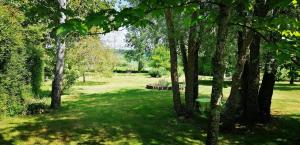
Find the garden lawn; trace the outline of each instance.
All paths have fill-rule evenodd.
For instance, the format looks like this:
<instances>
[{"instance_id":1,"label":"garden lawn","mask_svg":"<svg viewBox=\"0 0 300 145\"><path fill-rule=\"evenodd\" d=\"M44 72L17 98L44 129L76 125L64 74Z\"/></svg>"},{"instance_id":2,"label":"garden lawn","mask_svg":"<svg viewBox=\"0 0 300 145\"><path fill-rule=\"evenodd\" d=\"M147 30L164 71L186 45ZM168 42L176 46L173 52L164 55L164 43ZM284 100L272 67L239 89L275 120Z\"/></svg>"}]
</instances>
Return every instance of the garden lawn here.
<instances>
[{"instance_id":1,"label":"garden lawn","mask_svg":"<svg viewBox=\"0 0 300 145\"><path fill-rule=\"evenodd\" d=\"M52 144L56 145L63 144L166 144L170 145L195 144L205 144L205 132L207 121L197 116L194 120L177 120L172 110L172 95L171 91L146 90L145 87L147 83L157 83L159 78L151 78L145 74L115 74L110 78L104 78L91 75L87 78L87 83L78 82L63 98L62 107L58 110L46 114L31 116L22 116L10 118L2 118L0 122L0 145L21 144ZM300 84L291 86L284 82L276 83L273 99L272 110L274 118L271 124L265 125L259 125L250 130L246 129L242 127L236 131L230 134L226 133L220 135L220 144L293 144L300 143L299 137L300 131ZM201 97L209 97L211 89L209 81L200 81L200 91ZM224 91L224 96L228 96L230 88L228 86ZM44 88L46 93L49 92L49 83Z\"/></svg>"}]
</instances>

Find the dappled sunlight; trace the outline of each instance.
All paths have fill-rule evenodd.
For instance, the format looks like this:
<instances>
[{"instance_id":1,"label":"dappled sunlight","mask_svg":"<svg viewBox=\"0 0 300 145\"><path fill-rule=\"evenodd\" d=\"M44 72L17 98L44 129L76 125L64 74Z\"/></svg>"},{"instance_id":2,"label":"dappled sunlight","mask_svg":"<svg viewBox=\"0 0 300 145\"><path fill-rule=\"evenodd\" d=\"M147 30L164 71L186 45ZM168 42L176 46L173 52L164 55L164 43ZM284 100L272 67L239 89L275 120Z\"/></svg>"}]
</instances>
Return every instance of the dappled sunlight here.
<instances>
[{"instance_id":1,"label":"dappled sunlight","mask_svg":"<svg viewBox=\"0 0 300 145\"><path fill-rule=\"evenodd\" d=\"M253 144L255 141L255 144L289 144L293 145L299 143L300 139L299 137L300 131L300 115L275 115L272 120L270 124L263 125L263 124L257 126L251 129L243 128L244 127L239 128L234 132L226 134L223 134L224 138L225 138L224 143L233 144Z\"/></svg>"},{"instance_id":2,"label":"dappled sunlight","mask_svg":"<svg viewBox=\"0 0 300 145\"><path fill-rule=\"evenodd\" d=\"M52 112L48 115L43 115L35 117L32 121L28 122L17 123L3 128L0 133L5 136L1 142L11 142L15 143L20 142L32 144L36 144L40 143L45 144L67 143L90 144L94 143L115 144L129 143L146 144L156 143L159 144L197 144L205 138L199 138L196 132L204 129L197 125L196 121L183 122L175 119L172 109L171 91L152 91L141 89L123 89L109 93L93 94L82 94L73 100L64 101L63 107L57 111Z\"/></svg>"},{"instance_id":3,"label":"dappled sunlight","mask_svg":"<svg viewBox=\"0 0 300 145\"><path fill-rule=\"evenodd\" d=\"M122 76L117 76L108 83L91 86L95 91L89 91L90 87L84 86L76 86L72 90L83 88L80 92L73 92L68 95L64 95L61 108L46 114L31 116L7 118L0 121L0 144L65 144L179 144L204 144L206 136L206 128L207 120L196 116L195 119L176 119L173 111L172 96L172 91L150 90L145 89L142 83L147 84L147 82L155 82L158 80L141 75L123 74ZM271 124L258 126L251 130L241 126L234 132L229 134L222 133L219 139L222 144L250 144L254 142L258 144L292 144L297 141L297 137L300 132L299 102L300 98L297 97L300 91L284 91L278 88L274 92L272 108L272 113L275 115ZM211 86L207 85L200 85L200 97L210 98ZM291 86L284 84L278 84L279 87L285 87L289 88ZM115 86L121 80L125 82ZM225 93L231 88L225 88ZM294 85L295 89L300 86ZM127 86L134 86L131 88Z\"/></svg>"}]
</instances>

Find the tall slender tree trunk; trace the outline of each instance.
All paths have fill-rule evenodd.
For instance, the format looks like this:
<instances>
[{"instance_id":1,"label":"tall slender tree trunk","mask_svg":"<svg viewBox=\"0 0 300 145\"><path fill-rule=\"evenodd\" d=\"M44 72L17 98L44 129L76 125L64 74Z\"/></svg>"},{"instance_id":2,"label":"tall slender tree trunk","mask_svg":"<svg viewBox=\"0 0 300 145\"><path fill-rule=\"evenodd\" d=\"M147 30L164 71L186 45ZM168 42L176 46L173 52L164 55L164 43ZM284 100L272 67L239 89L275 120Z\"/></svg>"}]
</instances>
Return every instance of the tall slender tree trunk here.
<instances>
[{"instance_id":1,"label":"tall slender tree trunk","mask_svg":"<svg viewBox=\"0 0 300 145\"><path fill-rule=\"evenodd\" d=\"M59 37L56 40L57 45L56 56L56 65L55 70L54 79L52 83L52 91L51 105L50 107L54 109L56 109L60 107L61 106L62 84L63 77L64 63L65 47L65 43L63 38ZM67 2L65 1L67 0L58 0L61 9L66 9ZM65 12L61 12L61 16L59 20L60 24L61 24L65 23L66 17L64 13Z\"/></svg>"},{"instance_id":2,"label":"tall slender tree trunk","mask_svg":"<svg viewBox=\"0 0 300 145\"><path fill-rule=\"evenodd\" d=\"M193 96L194 94L193 99L194 109L195 111L199 111L199 103L195 100L198 98L199 94L199 81L198 77L199 67L199 60L198 56L199 57L198 53L200 48L200 42L198 42L202 40L200 39L199 39L196 45L195 60L195 64L194 68L195 66L194 73L194 80L193 78L194 84L193 82L194 86L193 91L194 91ZM200 37L199 35L198 37Z\"/></svg>"},{"instance_id":3,"label":"tall slender tree trunk","mask_svg":"<svg viewBox=\"0 0 300 145\"><path fill-rule=\"evenodd\" d=\"M228 24L230 12L230 10L229 6L227 6L225 1L221 1L219 7L219 15L217 21L218 28L217 32L217 36L216 49L212 60L213 72L212 92L211 95L211 106L210 110L208 127L207 134L206 144L209 145L217 145L218 143L219 124L220 122L220 108L222 96L224 77L225 68L224 59L224 54L226 38L228 33Z\"/></svg>"},{"instance_id":4,"label":"tall slender tree trunk","mask_svg":"<svg viewBox=\"0 0 300 145\"><path fill-rule=\"evenodd\" d=\"M169 44L170 54L171 72L172 89L173 93L173 99L174 109L177 115L178 116L182 115L183 111L182 105L181 102L179 86L179 80L177 66L178 68L177 55L176 46L175 33L172 13L170 8L166 8L168 9L165 9L165 16L167 27L168 40Z\"/></svg>"},{"instance_id":5,"label":"tall slender tree trunk","mask_svg":"<svg viewBox=\"0 0 300 145\"><path fill-rule=\"evenodd\" d=\"M187 57L185 45L183 36L181 36L180 39L180 49L182 58L183 68L185 79L186 82L187 78Z\"/></svg>"},{"instance_id":6,"label":"tall slender tree trunk","mask_svg":"<svg viewBox=\"0 0 300 145\"><path fill-rule=\"evenodd\" d=\"M85 73L84 71L82 75L83 79L83 83L87 82L86 81Z\"/></svg>"},{"instance_id":7,"label":"tall slender tree trunk","mask_svg":"<svg viewBox=\"0 0 300 145\"><path fill-rule=\"evenodd\" d=\"M140 59L138 62L138 72L141 72L143 69L144 65L142 61Z\"/></svg>"},{"instance_id":8,"label":"tall slender tree trunk","mask_svg":"<svg viewBox=\"0 0 300 145\"><path fill-rule=\"evenodd\" d=\"M194 93L195 93L194 89L195 89L194 85L195 81L194 82L195 76L195 63L197 54L196 54L197 49L198 49L196 44L197 32L197 25L195 24L191 26L190 27L189 33L188 46L187 68L187 72L186 79L187 77L186 84L185 93L186 111L186 115L189 117L193 116L194 106ZM196 19L198 13L194 12L191 17L192 21L194 19Z\"/></svg>"}]
</instances>

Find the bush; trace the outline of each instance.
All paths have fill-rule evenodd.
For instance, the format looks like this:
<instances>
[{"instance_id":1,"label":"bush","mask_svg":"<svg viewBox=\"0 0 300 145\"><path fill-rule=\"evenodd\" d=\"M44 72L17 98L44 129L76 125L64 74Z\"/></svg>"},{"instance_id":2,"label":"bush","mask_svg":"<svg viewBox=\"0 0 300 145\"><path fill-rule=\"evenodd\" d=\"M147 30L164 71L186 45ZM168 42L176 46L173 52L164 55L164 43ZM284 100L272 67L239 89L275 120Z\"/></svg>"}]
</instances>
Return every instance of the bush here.
<instances>
[{"instance_id":1,"label":"bush","mask_svg":"<svg viewBox=\"0 0 300 145\"><path fill-rule=\"evenodd\" d=\"M26 105L25 105L23 97L15 95L14 96L10 95L7 95L10 93L6 92L5 91L5 90L0 88L0 111L3 113L0 115L7 116L14 116L20 114L24 114L24 112L26 109Z\"/></svg>"},{"instance_id":2,"label":"bush","mask_svg":"<svg viewBox=\"0 0 300 145\"><path fill-rule=\"evenodd\" d=\"M31 103L27 105L27 107L26 114L29 115L41 114L47 112L48 107L45 103L41 102L37 102L35 103Z\"/></svg>"},{"instance_id":3,"label":"bush","mask_svg":"<svg viewBox=\"0 0 300 145\"><path fill-rule=\"evenodd\" d=\"M31 56L29 60L31 61L30 66L31 76L31 80L32 92L33 92L35 96L39 96L44 75L44 68L43 53L44 53L42 48L32 48Z\"/></svg>"},{"instance_id":4,"label":"bush","mask_svg":"<svg viewBox=\"0 0 300 145\"><path fill-rule=\"evenodd\" d=\"M65 68L65 73L63 83L63 85L62 91L64 94L67 90L68 92L70 88L74 85L75 85L76 81L79 77L80 75L78 74L80 74L78 70L66 67Z\"/></svg>"},{"instance_id":5,"label":"bush","mask_svg":"<svg viewBox=\"0 0 300 145\"><path fill-rule=\"evenodd\" d=\"M289 78L289 70L288 70L284 68L278 68L276 75L276 80L279 81L288 80Z\"/></svg>"},{"instance_id":6,"label":"bush","mask_svg":"<svg viewBox=\"0 0 300 145\"><path fill-rule=\"evenodd\" d=\"M149 72L149 74L152 78L153 77L157 78L162 77L162 76L167 74L167 70L163 68L158 68L160 69L153 68L155 69L151 69Z\"/></svg>"},{"instance_id":7,"label":"bush","mask_svg":"<svg viewBox=\"0 0 300 145\"><path fill-rule=\"evenodd\" d=\"M158 85L162 87L168 87L172 86L170 82L169 82L165 79L161 79L158 81Z\"/></svg>"},{"instance_id":8,"label":"bush","mask_svg":"<svg viewBox=\"0 0 300 145\"><path fill-rule=\"evenodd\" d=\"M170 70L170 56L169 52L167 48L163 46L159 46L155 48L152 53L149 66L155 68L164 68L166 70Z\"/></svg>"}]
</instances>

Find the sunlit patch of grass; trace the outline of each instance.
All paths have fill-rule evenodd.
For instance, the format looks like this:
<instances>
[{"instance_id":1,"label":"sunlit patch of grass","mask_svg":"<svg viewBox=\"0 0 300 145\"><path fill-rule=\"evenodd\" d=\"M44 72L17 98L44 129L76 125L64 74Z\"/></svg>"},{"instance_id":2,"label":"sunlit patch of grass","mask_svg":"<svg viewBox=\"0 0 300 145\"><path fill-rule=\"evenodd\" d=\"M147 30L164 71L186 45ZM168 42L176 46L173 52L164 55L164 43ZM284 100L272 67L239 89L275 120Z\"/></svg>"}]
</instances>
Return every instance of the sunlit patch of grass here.
<instances>
[{"instance_id":1,"label":"sunlit patch of grass","mask_svg":"<svg viewBox=\"0 0 300 145\"><path fill-rule=\"evenodd\" d=\"M81 81L77 81L75 85L78 86L97 86L106 84L108 82L104 82L90 81L83 82Z\"/></svg>"}]
</instances>

